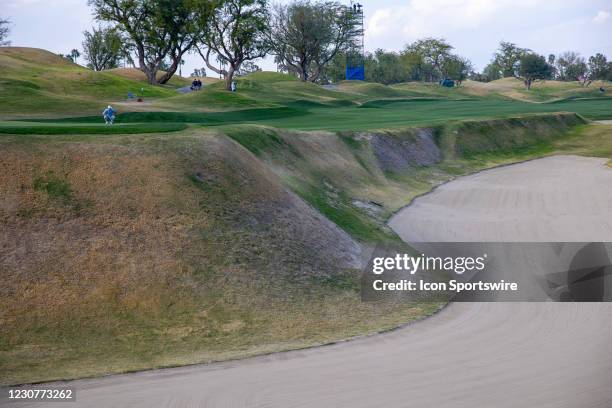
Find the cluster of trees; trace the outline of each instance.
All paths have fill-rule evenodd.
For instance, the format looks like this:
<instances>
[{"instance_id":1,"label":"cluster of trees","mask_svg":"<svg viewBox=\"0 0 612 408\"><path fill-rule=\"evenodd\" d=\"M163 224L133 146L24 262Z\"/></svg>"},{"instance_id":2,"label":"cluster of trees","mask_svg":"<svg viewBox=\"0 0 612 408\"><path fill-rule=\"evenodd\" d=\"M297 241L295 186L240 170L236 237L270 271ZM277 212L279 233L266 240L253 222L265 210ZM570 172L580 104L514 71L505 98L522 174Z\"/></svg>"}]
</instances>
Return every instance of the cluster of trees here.
<instances>
[{"instance_id":1,"label":"cluster of trees","mask_svg":"<svg viewBox=\"0 0 612 408\"><path fill-rule=\"evenodd\" d=\"M469 60L453 53L453 47L443 39L426 38L407 45L399 52L386 51L380 48L373 53L366 53L364 62L366 80L386 84L416 81L436 82L442 79L453 79L459 84L466 78L483 82L487 82L506 77L521 78L529 90L533 81L551 79L563 81L579 81L585 86L596 80L612 80L612 61L608 61L605 55L598 53L586 60L575 52L566 52L556 56L552 54L546 58L526 48L522 48L512 43L502 41L494 54L492 61L480 72L475 72ZM326 68L323 77L324 81L335 82L344 79L346 56L340 53Z\"/></svg>"},{"instance_id":2,"label":"cluster of trees","mask_svg":"<svg viewBox=\"0 0 612 408\"><path fill-rule=\"evenodd\" d=\"M200 55L206 68L198 69L199 74L208 70L223 75L228 90L235 75L260 70L252 61L272 54L278 65L284 70L295 74L305 81L316 81L320 79L325 67L338 55L351 49L355 36L360 34L357 27L358 16L351 9L335 1L295 0L289 4L270 7L267 0L88 0L97 20L104 25L85 33L83 53L89 67L95 70L109 69L117 66L121 60L127 61L144 72L150 83L166 83L180 67L184 54L191 52Z\"/></svg>"},{"instance_id":3,"label":"cluster of trees","mask_svg":"<svg viewBox=\"0 0 612 408\"><path fill-rule=\"evenodd\" d=\"M191 52L200 55L205 66L193 72L199 76L209 70L224 77L228 90L235 75L243 75L260 69L253 61L272 54L280 70L294 74L304 81L335 82L344 79L347 54L355 51L355 40L362 35L359 23L362 17L359 12L334 0L294 0L290 3L270 6L267 0L88 0L96 18L102 25L84 33L82 51L88 67L95 70L115 69L122 60L140 69L151 83L165 84L181 67L184 55ZM408 44L399 53L380 49L365 55L364 60L366 80L386 84L413 81L435 82L448 78L460 83L467 78L480 81L490 81L506 77L516 77L523 80L528 89L534 81L549 79L565 81L581 81L585 87L595 80L612 80L612 63L601 52L586 59L571 51L546 57L512 43L502 41L490 62L481 73L475 72L470 61L453 52L454 47L442 38L424 38ZM9 21L0 17L0 45L8 45ZM82 54L75 49L63 57L75 62Z\"/></svg>"},{"instance_id":4,"label":"cluster of trees","mask_svg":"<svg viewBox=\"0 0 612 408\"><path fill-rule=\"evenodd\" d=\"M586 60L575 52L569 51L556 56L552 53L546 58L526 48L522 48L512 43L502 41L491 62L486 66L481 74L474 74L473 79L484 81L490 81L506 77L515 77L523 79L528 90L534 80L554 79L562 81L580 81L585 87L595 80L612 80L612 62L608 62L606 56L600 53L590 57Z\"/></svg>"},{"instance_id":5,"label":"cluster of trees","mask_svg":"<svg viewBox=\"0 0 612 408\"><path fill-rule=\"evenodd\" d=\"M366 53L364 62L366 81L390 84L411 81L417 81L436 82L442 79L453 79L459 83L468 77L473 70L471 62L467 59L453 53L453 47L443 39L425 38L406 45L402 51L398 52L386 51L380 48L373 53ZM334 82L344 79L345 55L341 54L337 56L326 69L325 79L329 81Z\"/></svg>"}]
</instances>

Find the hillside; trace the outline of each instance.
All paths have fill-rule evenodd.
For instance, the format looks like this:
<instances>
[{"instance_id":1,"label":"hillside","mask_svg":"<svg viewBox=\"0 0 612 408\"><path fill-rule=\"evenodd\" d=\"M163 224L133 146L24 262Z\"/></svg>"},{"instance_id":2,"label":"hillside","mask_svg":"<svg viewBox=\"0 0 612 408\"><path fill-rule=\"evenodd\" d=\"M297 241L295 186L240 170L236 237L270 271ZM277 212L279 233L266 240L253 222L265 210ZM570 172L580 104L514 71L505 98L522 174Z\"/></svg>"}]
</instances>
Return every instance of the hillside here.
<instances>
[{"instance_id":1,"label":"hillside","mask_svg":"<svg viewBox=\"0 0 612 408\"><path fill-rule=\"evenodd\" d=\"M501 98L526 102L551 102L561 100L577 98L596 98L612 96L612 83L608 82L595 81L588 87L584 87L578 82L565 82L553 80L539 81L534 82L530 90L526 90L522 80L515 78L504 78L487 83L466 80L457 88L447 88L441 87L436 84L413 82L392 85L391 88L409 93L414 96L433 97L472 97L492 99L497 99ZM603 85L606 92L601 93L598 88Z\"/></svg>"},{"instance_id":2,"label":"hillside","mask_svg":"<svg viewBox=\"0 0 612 408\"><path fill-rule=\"evenodd\" d=\"M366 124L372 123L368 116L357 108L374 106L378 100L385 100L386 110L375 113L384 115L383 123L395 120L403 122L406 101L425 100L422 119L417 121L413 118L401 124L425 123L427 118L443 120L479 117L487 117L486 111L505 111L511 114L572 111L587 115L593 110L593 118L608 118L598 112L606 111L605 102L612 94L609 85L605 94L599 93L597 83L583 89L576 83L559 83L555 81L536 82L531 91L526 91L518 80L511 78L485 83L466 81L461 87L449 89L436 84L412 82L390 86L353 81L344 81L334 86L326 87L299 81L291 75L269 72L259 72L237 79L238 93L224 91L222 82L211 78L202 91L183 94L176 93L174 87L188 85L189 79L176 77L166 86L151 86L144 81L144 75L138 70L126 68L95 72L70 62L44 50L18 47L1 47L0 52L0 102L6 107L0 114L0 119L40 118L96 116L98 121L100 112L110 102L121 112L212 112L251 109L287 108L289 121L278 121L283 116L275 113L269 125L283 127L294 125L293 117L303 115L307 126L299 124L297 128L310 129L318 123L322 129L334 124L337 130L343 120L350 121L347 128L364 119ZM459 104L466 108L457 115L457 109L447 110L437 102L473 100L477 102ZM143 104L126 100L128 92L145 97ZM567 102L567 106L543 104L529 102ZM571 105L574 99L587 99L583 104ZM313 112L317 118L307 117Z\"/></svg>"},{"instance_id":3,"label":"hillside","mask_svg":"<svg viewBox=\"0 0 612 408\"><path fill-rule=\"evenodd\" d=\"M566 149L582 148L585 154L593 151L589 141L594 139L600 154L612 156L612 149L599 133L578 138L567 135L584 121L575 115L548 115L494 122L464 122L434 127L368 132L298 132L251 125L229 126L213 131L195 128L167 134L87 136L52 135L48 136L1 135L0 146L3 152L0 176L1 305L0 362L3 383L77 377L230 358L311 345L384 329L433 312L441 305L437 302L374 304L360 302L359 291L360 272L374 244L402 245L386 225L387 218L417 195L450 178L490 166L554 152L567 142Z\"/></svg>"},{"instance_id":4,"label":"hillside","mask_svg":"<svg viewBox=\"0 0 612 408\"><path fill-rule=\"evenodd\" d=\"M553 80L539 81L534 82L530 90L526 89L522 81L516 78L505 78L486 83L480 83L472 81L465 81L465 88L477 95L500 95L509 98L523 101L534 102L546 102L577 98L589 98L608 97L612 96L612 83L609 82L595 81L587 87L583 87L578 81L569 82L565 82ZM605 92L601 93L598 88L604 85Z\"/></svg>"},{"instance_id":5,"label":"hillside","mask_svg":"<svg viewBox=\"0 0 612 408\"><path fill-rule=\"evenodd\" d=\"M612 158L611 126L590 124L591 119L612 119L612 98L598 97L535 103L508 98L502 92L520 92L515 83L468 84L453 90L430 84L412 83L393 86L344 81L334 88L305 83L283 73L259 72L238 79L238 92L228 92L215 80L201 91L180 95L173 87L148 86L137 71L122 69L95 73L40 49L0 47L0 152L0 384L80 377L233 358L320 344L391 328L438 311L446 299L417 298L410 302L370 303L360 300L360 275L374 248L390 246L410 251L386 225L389 217L417 196L454 177L497 165L563 152ZM100 109L110 102L119 110L115 125L103 124ZM144 88L145 103L125 102L126 92Z\"/></svg>"},{"instance_id":6,"label":"hillside","mask_svg":"<svg viewBox=\"0 0 612 408\"><path fill-rule=\"evenodd\" d=\"M27 117L44 115L55 116L77 112L98 114L107 103L127 99L128 92L139 93L143 92L146 97L159 98L173 96L177 93L171 88L154 86L110 72L95 72L70 62L50 52L39 49L15 47L0 47L0 103L3 107L2 117Z\"/></svg>"},{"instance_id":7,"label":"hillside","mask_svg":"<svg viewBox=\"0 0 612 408\"><path fill-rule=\"evenodd\" d=\"M297 196L262 162L228 137L198 129L164 135L87 137L51 137L1 136L0 144L3 155L0 175L1 309L0 381L4 383L80 376L221 359L309 345L383 328L435 311L437 303L379 306L361 303L358 293L359 271L368 249Z\"/></svg>"}]
</instances>

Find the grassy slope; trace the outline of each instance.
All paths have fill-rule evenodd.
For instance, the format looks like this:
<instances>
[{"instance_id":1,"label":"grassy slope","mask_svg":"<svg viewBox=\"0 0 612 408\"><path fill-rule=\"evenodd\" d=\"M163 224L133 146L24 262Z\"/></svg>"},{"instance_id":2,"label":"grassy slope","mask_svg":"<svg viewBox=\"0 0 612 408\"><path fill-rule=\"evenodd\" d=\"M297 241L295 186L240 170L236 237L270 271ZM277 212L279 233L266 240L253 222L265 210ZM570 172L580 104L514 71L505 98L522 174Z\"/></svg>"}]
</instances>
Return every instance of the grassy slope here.
<instances>
[{"instance_id":1,"label":"grassy slope","mask_svg":"<svg viewBox=\"0 0 612 408\"><path fill-rule=\"evenodd\" d=\"M584 124L583 119L572 114L561 114L481 121L453 122L424 129L436 146L424 147L417 142L421 129L409 128L368 132L355 131L329 132L300 132L248 125L224 127L222 131L266 162L288 187L353 236L363 241L378 244L395 242L396 236L386 228L386 219L415 197L430 190L433 186L452 177L496 165L553 152L556 141L561 139L573 127ZM438 152L439 161L428 164L419 164L409 159L386 167L381 161L399 152L399 159L409 157L415 150L419 157Z\"/></svg>"},{"instance_id":2,"label":"grassy slope","mask_svg":"<svg viewBox=\"0 0 612 408\"><path fill-rule=\"evenodd\" d=\"M289 75L270 72L257 72L245 77L236 78L239 93L232 93L225 91L223 83L219 82L208 85L201 91L175 97L156 104L154 110L207 111L261 107L275 107L280 105L295 107L307 107L319 105L332 106L345 106L354 104L355 96L338 92L327 90L315 84L301 82Z\"/></svg>"},{"instance_id":3,"label":"grassy slope","mask_svg":"<svg viewBox=\"0 0 612 408\"><path fill-rule=\"evenodd\" d=\"M49 52L40 49L13 47L0 47L0 103L3 117L31 117L42 114L49 115L64 115L76 112L84 112L99 113L108 102L127 99L127 92L139 92L142 87L146 97L159 98L173 96L177 93L170 87L153 86L109 72L95 72L72 63Z\"/></svg>"},{"instance_id":4,"label":"grassy slope","mask_svg":"<svg viewBox=\"0 0 612 408\"><path fill-rule=\"evenodd\" d=\"M8 383L83 376L236 357L310 345L385 328L433 312L438 304L376 305L361 303L358 290L358 272L350 259L358 254L354 241L285 189L273 173L250 153L226 137L193 129L172 134L94 137L65 135L43 136L3 135L0 139L3 156L0 183L0 240L3 244L0 259L0 368L0 382Z\"/></svg>"},{"instance_id":5,"label":"grassy slope","mask_svg":"<svg viewBox=\"0 0 612 408\"><path fill-rule=\"evenodd\" d=\"M439 303L369 304L360 301L358 286L359 271L345 258L356 250L353 242L287 190L294 192L366 246L399 241L384 225L388 216L417 195L450 178L490 166L563 150L612 156L609 126L579 127L572 136L561 136L580 119L570 115L494 123L465 122L432 129L443 161L429 166L410 166L397 170L383 169L373 146L374 137L398 141L409 150L415 141L415 129L374 132L306 133L246 125L225 127L212 134L195 128L166 135L52 136L3 135L0 179L1 305L0 382L7 383L66 378L230 358L311 345L383 329L435 311ZM31 242L26 249L19 242Z\"/></svg>"},{"instance_id":6,"label":"grassy slope","mask_svg":"<svg viewBox=\"0 0 612 408\"><path fill-rule=\"evenodd\" d=\"M414 82L392 85L393 89L409 92L416 96L430 96L445 97L454 96L481 97L497 99L506 99L530 102L548 102L566 99L608 97L612 97L612 83L608 82L595 81L588 87L582 87L579 82L543 81L538 81L533 84L530 90L525 89L523 82L516 78L505 78L485 83L468 80L464 81L460 87L452 88L439 87L435 84L427 84ZM602 94L598 88L603 85L606 91Z\"/></svg>"},{"instance_id":7,"label":"grassy slope","mask_svg":"<svg viewBox=\"0 0 612 408\"><path fill-rule=\"evenodd\" d=\"M581 119L569 115L523 119L507 122L465 122L436 128L431 131L444 160L431 166L409 166L397 171L382 168L371 144L374 137L414 144L415 129L373 132L305 133L247 125L218 128L219 135L194 128L164 135L70 136L0 136L3 153L0 200L2 301L0 357L4 383L75 377L244 356L263 352L300 347L389 327L436 310L438 303L372 305L359 301L358 273L346 258L355 248L349 236L334 228L287 190L291 190L362 243L369 245L398 240L384 225L386 218L416 195L447 179L482 168L559 151L612 156L609 125L580 126L571 136L562 136ZM31 242L25 251L17 242Z\"/></svg>"},{"instance_id":8,"label":"grassy slope","mask_svg":"<svg viewBox=\"0 0 612 408\"><path fill-rule=\"evenodd\" d=\"M177 112L188 113L179 122L227 124L257 121L265 125L293 129L312 130L317 129L340 130L400 127L461 119L486 118L508 115L561 111L577 112L591 118L609 118L612 114L612 101L597 92L595 84L588 88L582 88L574 83L560 83L553 81L537 83L529 93L521 88L520 81L509 78L484 84L467 81L463 87L448 89L435 84L409 83L390 86L351 81L342 82L336 89L332 90L308 83L303 83L288 75L268 72L261 72L237 79L239 92L235 93L225 91L221 82L213 82L199 92L178 95L171 87L150 86L143 82L141 72L129 69L120 69L97 73L71 63L43 50L12 47L3 47L0 51L0 100L5 108L1 114L4 118L21 118L96 115L86 121L100 122L100 110L111 101L121 112L134 111L149 115L131 115L125 119L134 122L168 121L168 118L152 118L149 112ZM138 92L144 87L145 104L124 102L127 91ZM250 115L233 111L246 109L271 109L270 113L260 110ZM524 99L559 101L558 103L528 103ZM174 85L182 85L186 80L176 77ZM570 100L578 96L589 96L588 100ZM231 113L226 115L214 116L220 111ZM198 120L191 113L202 113Z\"/></svg>"},{"instance_id":9,"label":"grassy slope","mask_svg":"<svg viewBox=\"0 0 612 408\"><path fill-rule=\"evenodd\" d=\"M0 382L6 383L75 377L228 358L305 346L390 327L436 310L438 303L373 305L360 302L354 259L357 241L365 247L381 243L397 243L397 237L384 226L388 216L417 195L452 177L495 165L561 151L612 157L611 126L579 126L568 136L567 130L581 121L574 116L524 117L508 121L456 121L447 120L514 115L518 112L579 109L605 117L610 105L606 99L555 104L508 103L497 96L475 101L425 100L421 97L466 97L464 90L444 90L424 84L408 91L364 84L344 84L341 91L328 90L274 73L262 73L239 80L239 94L226 93L216 84L199 93L163 99L169 109L189 112L137 112L124 115L116 127L97 126L98 117L41 124L11 122L1 128L0 215ZM383 167L380 156L398 150L406 155L419 140L418 130L401 126L425 122L443 161L433 164ZM48 89L63 83L56 78L82 70L49 54L50 71L36 73L53 83L32 95L43 98L60 97ZM88 102L71 84L64 110L81 115ZM194 126L173 133L128 135L115 132L172 130L176 123L215 124L216 128L204 129ZM18 104L24 103L16 70L5 81L20 90L5 98ZM28 55L10 57L27 68ZM388 103L380 98L421 99ZM359 130L385 127L400 128L367 132ZM47 131L49 135L7 134ZM310 133L289 129L329 129ZM107 135L79 134L99 131Z\"/></svg>"}]
</instances>

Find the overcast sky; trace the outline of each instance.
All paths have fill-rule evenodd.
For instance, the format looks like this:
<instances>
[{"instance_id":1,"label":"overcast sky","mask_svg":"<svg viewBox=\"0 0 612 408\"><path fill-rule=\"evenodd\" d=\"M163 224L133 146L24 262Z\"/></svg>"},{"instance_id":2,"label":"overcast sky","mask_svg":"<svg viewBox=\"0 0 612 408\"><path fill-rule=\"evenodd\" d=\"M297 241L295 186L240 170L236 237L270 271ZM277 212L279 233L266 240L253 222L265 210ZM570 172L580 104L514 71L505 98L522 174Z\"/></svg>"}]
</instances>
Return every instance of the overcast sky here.
<instances>
[{"instance_id":1,"label":"overcast sky","mask_svg":"<svg viewBox=\"0 0 612 408\"><path fill-rule=\"evenodd\" d=\"M426 36L445 38L455 47L456 52L470 59L478 70L488 63L500 40L510 41L545 55L573 50L586 57L600 51L612 59L612 0L375 0L363 0L366 25L365 47L369 52L381 47L390 50L400 50L405 44ZM66 53L75 48L80 49L84 30L90 29L94 22L86 0L1 0L0 16L8 17L12 22L10 39L15 46L39 47L58 53ZM195 68L203 66L198 56L188 56L182 72L185 77ZM257 63L265 69L274 70L275 66L270 59Z\"/></svg>"}]
</instances>

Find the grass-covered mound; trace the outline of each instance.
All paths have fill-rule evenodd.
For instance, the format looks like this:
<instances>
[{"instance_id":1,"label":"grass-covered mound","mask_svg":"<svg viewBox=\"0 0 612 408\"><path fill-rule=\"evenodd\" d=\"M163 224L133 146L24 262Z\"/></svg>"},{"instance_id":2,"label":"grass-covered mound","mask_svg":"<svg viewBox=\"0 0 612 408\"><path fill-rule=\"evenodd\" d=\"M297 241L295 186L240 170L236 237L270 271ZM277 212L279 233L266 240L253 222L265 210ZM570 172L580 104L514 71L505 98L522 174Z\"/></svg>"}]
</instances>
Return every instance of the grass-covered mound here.
<instances>
[{"instance_id":1,"label":"grass-covered mound","mask_svg":"<svg viewBox=\"0 0 612 408\"><path fill-rule=\"evenodd\" d=\"M0 47L0 104L2 108L2 118L15 117L34 117L42 115L64 115L76 112L100 112L109 101L126 100L128 92L143 95L147 98L161 98L173 96L177 93L170 87L154 86L110 72L96 72L80 66L47 51L39 49L16 47Z\"/></svg>"},{"instance_id":2,"label":"grass-covered mound","mask_svg":"<svg viewBox=\"0 0 612 408\"><path fill-rule=\"evenodd\" d=\"M579 98L587 98L612 97L612 83L609 81L594 81L588 86L583 86L579 81L561 81L551 80L537 81L533 83L530 90L526 89L523 81L517 78L503 78L487 83L477 83L470 81L466 82L466 88L471 89L483 95L498 95L509 98L523 101L534 102L548 102ZM600 92L599 87L604 87L605 92Z\"/></svg>"},{"instance_id":3,"label":"grass-covered mound","mask_svg":"<svg viewBox=\"0 0 612 408\"><path fill-rule=\"evenodd\" d=\"M290 75L271 72L258 72L242 77L237 77L238 92L225 91L223 81L210 81L201 91L180 94L172 87L186 84L189 80L175 77L168 86L152 86L145 83L140 71L124 68L101 72L94 72L43 50L3 46L0 50L0 101L4 108L0 114L0 119L99 116L103 108L110 102L120 113L129 112L149 113L153 112L196 113L235 112L222 117L223 124L243 123L247 120L275 127L307 130L322 129L335 130L398 127L473 118L480 119L521 114L563 111L576 112L593 119L611 118L612 99L598 91L596 83L585 89L576 83L538 82L529 93L520 87L520 81L509 78L485 84L466 81L461 87L448 89L432 83L408 83L388 86L357 81L344 81L336 86L328 87L301 81ZM143 103L125 101L129 92L145 97ZM240 110L261 109L248 120ZM278 114L280 108L286 108L284 116ZM532 103L532 101L545 101L557 103ZM296 116L296 109L304 113ZM212 119L210 123L215 124L220 121ZM263 109L271 109L269 115Z\"/></svg>"},{"instance_id":4,"label":"grass-covered mound","mask_svg":"<svg viewBox=\"0 0 612 408\"><path fill-rule=\"evenodd\" d=\"M534 82L530 90L526 89L522 80L512 77L508 77L486 83L468 80L463 81L461 85L453 88L442 87L435 83L410 82L392 85L391 88L414 96L423 96L453 98L465 96L490 99L507 99L528 102L548 102L578 98L595 98L612 96L612 83L608 81L595 81L587 87L576 81L569 82L552 80L538 81ZM604 87L605 92L599 92L600 85Z\"/></svg>"},{"instance_id":5,"label":"grass-covered mound","mask_svg":"<svg viewBox=\"0 0 612 408\"><path fill-rule=\"evenodd\" d=\"M355 105L355 96L339 92L328 90L316 84L300 81L292 75L270 72L256 72L242 77L236 77L238 92L234 93L224 90L224 82L217 82L206 86L200 91L174 97L156 104L156 109L169 109L187 111L206 111L229 110L259 107L294 106L312 105L332 107Z\"/></svg>"}]
</instances>

